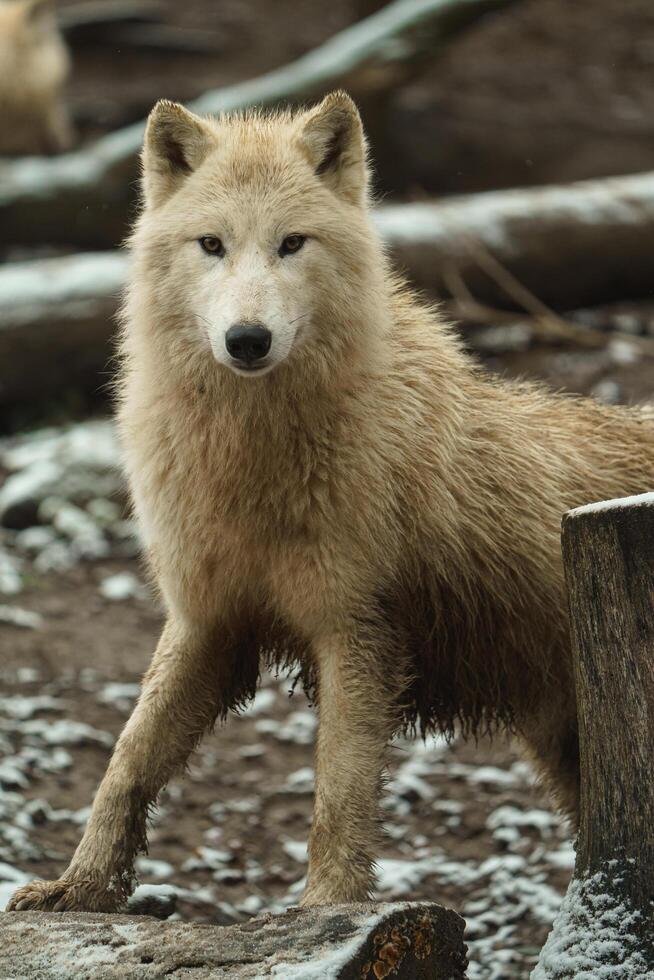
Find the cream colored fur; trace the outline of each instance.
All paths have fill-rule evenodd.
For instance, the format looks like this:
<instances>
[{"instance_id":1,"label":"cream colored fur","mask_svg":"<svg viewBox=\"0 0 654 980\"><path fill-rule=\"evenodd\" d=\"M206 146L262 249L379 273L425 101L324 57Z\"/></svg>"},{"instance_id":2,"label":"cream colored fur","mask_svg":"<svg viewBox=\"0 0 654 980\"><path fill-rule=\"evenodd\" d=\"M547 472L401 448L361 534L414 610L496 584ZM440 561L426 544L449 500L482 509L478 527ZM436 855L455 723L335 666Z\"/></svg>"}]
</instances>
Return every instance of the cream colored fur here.
<instances>
[{"instance_id":1,"label":"cream colored fur","mask_svg":"<svg viewBox=\"0 0 654 980\"><path fill-rule=\"evenodd\" d=\"M320 724L316 750L316 794L305 904L363 900L373 887L378 795L388 740L401 727L482 733L502 725L526 742L563 806L575 817L578 788L577 730L559 539L560 518L567 509L592 500L648 491L654 484L654 423L636 411L553 394L539 386L498 381L475 366L437 310L418 299L392 272L369 216L365 146L358 113L348 97L337 92L308 113L240 116L202 121L168 102L157 105L149 122L144 151L145 205L132 237L133 269L123 319L119 420L134 505L169 618L133 715L119 740L81 843L62 880L28 885L15 895L11 908L112 909L121 903L132 888L134 854L145 845L145 812L214 720L253 694L263 660L296 662L318 698ZM223 350L225 328L245 316L265 321L272 328L274 364L263 376L243 377L231 368ZM209 256L197 242L208 234L224 240L224 257ZM279 257L281 240L296 233L307 237L297 254Z\"/></svg>"},{"instance_id":2,"label":"cream colored fur","mask_svg":"<svg viewBox=\"0 0 654 980\"><path fill-rule=\"evenodd\" d=\"M51 0L0 0L0 155L35 154L57 152L68 148L72 140L72 127L63 99L63 87L70 69L68 53L57 27Z\"/></svg>"}]
</instances>

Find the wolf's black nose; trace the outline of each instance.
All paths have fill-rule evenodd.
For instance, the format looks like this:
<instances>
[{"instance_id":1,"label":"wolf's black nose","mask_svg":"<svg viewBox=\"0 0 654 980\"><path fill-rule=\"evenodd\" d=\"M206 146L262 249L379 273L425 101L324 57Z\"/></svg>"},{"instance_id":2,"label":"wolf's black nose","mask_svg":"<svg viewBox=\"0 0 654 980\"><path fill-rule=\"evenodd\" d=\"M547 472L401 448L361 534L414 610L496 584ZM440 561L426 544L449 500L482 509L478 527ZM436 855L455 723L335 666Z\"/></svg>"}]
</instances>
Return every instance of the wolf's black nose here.
<instances>
[{"instance_id":1,"label":"wolf's black nose","mask_svg":"<svg viewBox=\"0 0 654 980\"><path fill-rule=\"evenodd\" d=\"M232 358L248 363L264 358L270 349L272 337L270 330L260 324L252 323L242 323L234 325L228 329L225 338L226 349Z\"/></svg>"}]
</instances>

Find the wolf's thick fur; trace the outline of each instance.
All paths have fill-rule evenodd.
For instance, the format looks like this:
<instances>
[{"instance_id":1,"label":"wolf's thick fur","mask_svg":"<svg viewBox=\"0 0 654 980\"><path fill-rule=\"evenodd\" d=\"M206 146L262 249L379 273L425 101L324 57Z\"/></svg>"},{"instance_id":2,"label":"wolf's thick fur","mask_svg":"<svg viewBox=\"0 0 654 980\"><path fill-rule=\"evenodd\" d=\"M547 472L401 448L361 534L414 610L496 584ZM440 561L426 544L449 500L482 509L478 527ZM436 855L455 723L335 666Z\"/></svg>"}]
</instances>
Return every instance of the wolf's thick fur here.
<instances>
[{"instance_id":1,"label":"wolf's thick fur","mask_svg":"<svg viewBox=\"0 0 654 980\"><path fill-rule=\"evenodd\" d=\"M132 283L125 308L119 419L134 502L169 617L137 706L119 741L71 867L59 882L28 885L14 898L12 907L113 909L131 889L134 853L145 844L145 810L214 720L253 695L263 660L296 662L318 698L320 722L316 756L316 795L306 904L364 899L371 889L379 783L388 739L401 727L482 733L501 725L523 737L568 813L576 813L578 786L577 726L559 542L562 512L587 501L647 491L654 483L654 423L636 411L553 394L538 386L500 381L487 375L466 355L448 325L392 273L369 218L364 140L357 111L345 94L335 94L307 113L200 120L172 104L159 104L150 120L144 156L146 205L134 231ZM230 317L272 324L271 370L249 378L224 353ZM197 243L205 235L221 236L225 253L207 255ZM298 233L307 237L297 254L281 254L279 242Z\"/></svg>"},{"instance_id":2,"label":"wolf's thick fur","mask_svg":"<svg viewBox=\"0 0 654 980\"><path fill-rule=\"evenodd\" d=\"M63 99L63 87L70 69L69 55L57 26L52 0L0 0L0 155L9 155L57 152L68 148L72 141L72 127Z\"/></svg>"}]
</instances>

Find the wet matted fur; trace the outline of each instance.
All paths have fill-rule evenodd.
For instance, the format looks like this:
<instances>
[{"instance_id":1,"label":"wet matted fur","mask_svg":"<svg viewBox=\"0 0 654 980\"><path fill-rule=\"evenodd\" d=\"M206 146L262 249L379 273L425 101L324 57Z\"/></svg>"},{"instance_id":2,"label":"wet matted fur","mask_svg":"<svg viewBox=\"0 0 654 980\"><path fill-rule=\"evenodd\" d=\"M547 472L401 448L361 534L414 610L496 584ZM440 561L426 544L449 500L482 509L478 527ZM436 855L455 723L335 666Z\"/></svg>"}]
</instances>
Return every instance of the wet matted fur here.
<instances>
[{"instance_id":1,"label":"wet matted fur","mask_svg":"<svg viewBox=\"0 0 654 980\"><path fill-rule=\"evenodd\" d=\"M144 145L144 206L132 236L133 267L123 315L118 418L132 495L151 568L168 610L168 621L133 716L122 733L74 860L59 882L31 884L17 893L12 908L115 908L131 889L134 853L145 844L145 811L215 719L253 695L263 661L296 664L319 709L315 807L305 903L360 900L370 892L377 841L377 801L388 739L402 727L480 735L502 727L522 737L565 808L575 816L578 790L577 728L559 537L561 514L587 501L648 491L654 483L654 423L644 412L551 393L541 386L496 380L475 365L437 309L422 301L393 273L370 218L365 142L358 113L348 97L338 92L307 112L254 113L203 120L168 102L154 108ZM272 344L256 376L227 352L227 330L242 323L267 327Z\"/></svg>"}]
</instances>

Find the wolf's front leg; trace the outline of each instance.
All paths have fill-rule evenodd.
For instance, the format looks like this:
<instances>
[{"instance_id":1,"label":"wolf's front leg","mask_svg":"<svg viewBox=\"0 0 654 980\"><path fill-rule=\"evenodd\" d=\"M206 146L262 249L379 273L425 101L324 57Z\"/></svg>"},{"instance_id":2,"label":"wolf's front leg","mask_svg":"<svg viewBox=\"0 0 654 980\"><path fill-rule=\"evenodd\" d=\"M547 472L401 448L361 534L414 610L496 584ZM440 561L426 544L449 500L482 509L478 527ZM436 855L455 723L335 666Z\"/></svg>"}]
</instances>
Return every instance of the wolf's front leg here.
<instances>
[{"instance_id":1,"label":"wolf's front leg","mask_svg":"<svg viewBox=\"0 0 654 980\"><path fill-rule=\"evenodd\" d=\"M301 905L311 905L363 901L370 897L374 881L372 867L380 836L378 810L381 777L388 743L399 722L401 700L404 689L404 673L398 663L391 672L388 661L380 660L381 651L353 639L334 637L319 644L315 651L319 681L319 727L316 752L316 782L314 814L309 844L309 873Z\"/></svg>"},{"instance_id":2,"label":"wolf's front leg","mask_svg":"<svg viewBox=\"0 0 654 980\"><path fill-rule=\"evenodd\" d=\"M69 867L59 881L35 881L19 889L8 904L8 911L30 909L64 911L70 910L111 911L121 906L133 889L133 864L136 853L146 846L146 821L148 808L174 772L180 769L206 729L214 722L220 703L219 665L213 655L207 631L196 631L169 621L164 630L151 665L144 679L140 698L117 743L106 774L97 792L88 825Z\"/></svg>"}]
</instances>

